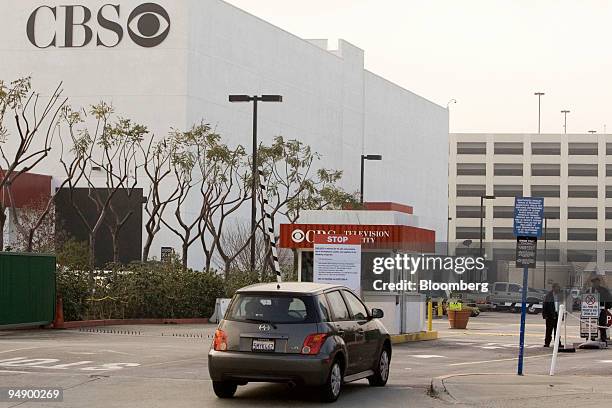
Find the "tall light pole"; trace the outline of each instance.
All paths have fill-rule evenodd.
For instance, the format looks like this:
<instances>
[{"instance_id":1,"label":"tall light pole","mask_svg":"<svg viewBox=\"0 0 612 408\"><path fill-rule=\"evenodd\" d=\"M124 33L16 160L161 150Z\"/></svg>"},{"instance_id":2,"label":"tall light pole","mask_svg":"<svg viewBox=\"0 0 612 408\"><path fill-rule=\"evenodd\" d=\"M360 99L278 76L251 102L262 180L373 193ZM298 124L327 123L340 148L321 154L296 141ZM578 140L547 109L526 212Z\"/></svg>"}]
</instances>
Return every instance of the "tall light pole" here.
<instances>
[{"instance_id":1,"label":"tall light pole","mask_svg":"<svg viewBox=\"0 0 612 408\"><path fill-rule=\"evenodd\" d=\"M479 256L483 257L482 256L483 242L483 229L484 207L484 200L492 200L496 198L494 195L486 195L480 197L480 226L479 243L480 241L479 250Z\"/></svg>"},{"instance_id":2,"label":"tall light pole","mask_svg":"<svg viewBox=\"0 0 612 408\"><path fill-rule=\"evenodd\" d=\"M259 101L264 102L282 102L282 95L256 95L252 96L246 95L229 95L229 102L233 103L246 102L253 102L253 129L252 152L252 182L251 186L252 190L251 205L251 243L250 264L251 272L255 272L256 246L256 213L257 209L256 198L257 184L259 179L257 165L258 167L257 152L257 119L258 115L257 110L257 104Z\"/></svg>"},{"instance_id":3,"label":"tall light pole","mask_svg":"<svg viewBox=\"0 0 612 408\"><path fill-rule=\"evenodd\" d=\"M541 96L545 95L545 93L543 92L535 92L534 95L538 96L538 134L542 133L541 132Z\"/></svg>"},{"instance_id":4,"label":"tall light pole","mask_svg":"<svg viewBox=\"0 0 612 408\"><path fill-rule=\"evenodd\" d=\"M360 203L363 204L364 200L364 162L367 160L375 161L379 161L382 160L382 155L363 155L362 153L361 158L361 170L360 191Z\"/></svg>"},{"instance_id":5,"label":"tall light pole","mask_svg":"<svg viewBox=\"0 0 612 408\"><path fill-rule=\"evenodd\" d=\"M564 115L564 134L567 134L567 114L571 112L568 110L561 110L561 114L562 112Z\"/></svg>"},{"instance_id":6,"label":"tall light pole","mask_svg":"<svg viewBox=\"0 0 612 408\"><path fill-rule=\"evenodd\" d=\"M449 251L450 233L450 222L451 222L453 218L452 217L448 217L447 222L447 251L446 251L448 256L449 255Z\"/></svg>"}]
</instances>

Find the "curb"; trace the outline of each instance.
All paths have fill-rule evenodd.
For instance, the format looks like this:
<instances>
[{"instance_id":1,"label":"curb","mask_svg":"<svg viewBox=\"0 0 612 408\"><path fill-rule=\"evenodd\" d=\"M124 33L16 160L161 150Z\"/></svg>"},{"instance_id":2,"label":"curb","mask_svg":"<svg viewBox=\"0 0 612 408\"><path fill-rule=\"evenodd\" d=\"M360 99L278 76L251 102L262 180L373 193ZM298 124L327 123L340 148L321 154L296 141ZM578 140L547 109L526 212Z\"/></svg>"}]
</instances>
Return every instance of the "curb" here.
<instances>
[{"instance_id":1,"label":"curb","mask_svg":"<svg viewBox=\"0 0 612 408\"><path fill-rule=\"evenodd\" d=\"M432 378L428 392L428 393L432 398L436 398L448 403L452 403L455 404L460 402L448 391L444 383L444 381L450 378L469 376L494 375L507 375L511 373L459 373L457 374L451 374Z\"/></svg>"},{"instance_id":2,"label":"curb","mask_svg":"<svg viewBox=\"0 0 612 408\"><path fill-rule=\"evenodd\" d=\"M159 324L209 324L209 318L198 318L176 319L159 319L118 319L96 320L75 321L65 322L62 327L56 329L69 329L87 327L107 326L124 325L136 325Z\"/></svg>"},{"instance_id":3,"label":"curb","mask_svg":"<svg viewBox=\"0 0 612 408\"><path fill-rule=\"evenodd\" d=\"M421 332L411 333L395 335L391 335L391 340L392 344L399 344L409 342L434 340L438 339L438 332L436 331L426 332L425 330Z\"/></svg>"}]
</instances>

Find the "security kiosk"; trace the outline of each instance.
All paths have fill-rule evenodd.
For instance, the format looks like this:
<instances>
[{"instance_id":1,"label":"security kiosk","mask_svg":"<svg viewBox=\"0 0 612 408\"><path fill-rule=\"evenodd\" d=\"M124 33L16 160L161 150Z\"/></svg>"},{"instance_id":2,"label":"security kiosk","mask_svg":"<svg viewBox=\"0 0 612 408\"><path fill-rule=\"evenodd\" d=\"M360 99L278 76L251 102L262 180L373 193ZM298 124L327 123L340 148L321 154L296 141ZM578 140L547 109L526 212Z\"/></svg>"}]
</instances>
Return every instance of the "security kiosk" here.
<instances>
[{"instance_id":1,"label":"security kiosk","mask_svg":"<svg viewBox=\"0 0 612 408\"><path fill-rule=\"evenodd\" d=\"M382 320L391 333L395 334L420 332L425 330L425 320L426 312L425 295L413 291L401 290L380 290L380 282L395 283L406 281L418 282L418 273L413 275L407 274L402 270L393 269L377 274L373 273L373 265L376 258L393 257L397 254L410 253L414 254L435 253L435 231L424 227L428 222L414 215L412 207L400 204L387 202L383 203L364 203L365 209L355 210L331 210L305 211L300 218L300 223L292 224L280 224L280 247L292 249L296 252L298 265L298 281L313 282L315 277L315 242L322 242L319 238L326 235L350 237L357 237L361 245L361 261L359 273L359 283L360 295L370 308L381 308L385 315Z\"/></svg>"}]
</instances>

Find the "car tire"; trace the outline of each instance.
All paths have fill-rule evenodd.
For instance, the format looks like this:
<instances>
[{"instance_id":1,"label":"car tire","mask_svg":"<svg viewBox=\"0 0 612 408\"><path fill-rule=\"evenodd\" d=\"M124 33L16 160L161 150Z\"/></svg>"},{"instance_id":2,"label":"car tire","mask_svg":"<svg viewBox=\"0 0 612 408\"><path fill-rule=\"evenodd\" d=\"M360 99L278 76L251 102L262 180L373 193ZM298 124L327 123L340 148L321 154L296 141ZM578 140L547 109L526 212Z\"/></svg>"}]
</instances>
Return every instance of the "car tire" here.
<instances>
[{"instance_id":1,"label":"car tire","mask_svg":"<svg viewBox=\"0 0 612 408\"><path fill-rule=\"evenodd\" d=\"M374 375L367 378L371 386L381 387L386 385L389 375L390 371L390 367L391 357L388 347L385 346L381 352L374 370Z\"/></svg>"},{"instance_id":2,"label":"car tire","mask_svg":"<svg viewBox=\"0 0 612 408\"><path fill-rule=\"evenodd\" d=\"M235 395L237 388L237 384L233 382L223 381L213 381L213 389L217 397L225 399L227 398L231 398Z\"/></svg>"},{"instance_id":3,"label":"car tire","mask_svg":"<svg viewBox=\"0 0 612 408\"><path fill-rule=\"evenodd\" d=\"M340 362L337 358L332 364L326 381L321 387L320 391L321 397L321 401L330 403L335 402L338 398L340 394L342 386L343 380L343 370L341 366Z\"/></svg>"}]
</instances>

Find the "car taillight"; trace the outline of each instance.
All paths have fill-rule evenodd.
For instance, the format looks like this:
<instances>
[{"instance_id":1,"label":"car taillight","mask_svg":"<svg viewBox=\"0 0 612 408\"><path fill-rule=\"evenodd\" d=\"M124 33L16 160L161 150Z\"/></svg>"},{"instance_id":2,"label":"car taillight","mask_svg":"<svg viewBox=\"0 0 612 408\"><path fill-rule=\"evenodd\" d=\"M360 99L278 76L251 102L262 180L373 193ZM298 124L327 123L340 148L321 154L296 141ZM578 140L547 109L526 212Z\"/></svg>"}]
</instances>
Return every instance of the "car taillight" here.
<instances>
[{"instance_id":1,"label":"car taillight","mask_svg":"<svg viewBox=\"0 0 612 408\"><path fill-rule=\"evenodd\" d=\"M301 352L303 354L314 355L318 354L328 335L327 333L316 333L308 335L304 341L303 346Z\"/></svg>"},{"instance_id":2,"label":"car taillight","mask_svg":"<svg viewBox=\"0 0 612 408\"><path fill-rule=\"evenodd\" d=\"M216 351L226 351L228 346L227 345L227 336L225 332L223 330L217 329L215 332L213 342L213 349Z\"/></svg>"}]
</instances>

